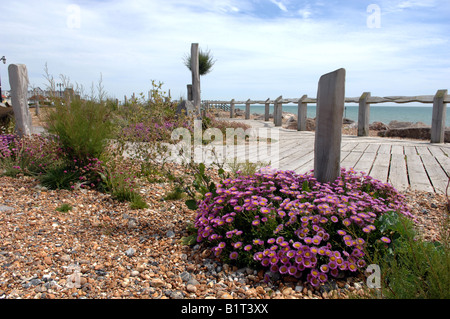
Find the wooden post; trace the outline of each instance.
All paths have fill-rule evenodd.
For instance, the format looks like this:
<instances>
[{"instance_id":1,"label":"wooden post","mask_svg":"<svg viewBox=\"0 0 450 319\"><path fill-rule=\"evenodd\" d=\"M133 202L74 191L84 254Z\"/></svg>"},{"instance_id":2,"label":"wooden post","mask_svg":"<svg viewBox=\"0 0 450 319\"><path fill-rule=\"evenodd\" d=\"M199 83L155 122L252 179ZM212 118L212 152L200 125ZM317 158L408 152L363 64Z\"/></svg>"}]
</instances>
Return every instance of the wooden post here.
<instances>
[{"instance_id":1,"label":"wooden post","mask_svg":"<svg viewBox=\"0 0 450 319\"><path fill-rule=\"evenodd\" d=\"M276 127L282 125L282 103L280 102L282 98L282 96L280 96L275 100L274 107L274 124Z\"/></svg>"},{"instance_id":2,"label":"wooden post","mask_svg":"<svg viewBox=\"0 0 450 319\"><path fill-rule=\"evenodd\" d=\"M230 103L230 118L234 118L235 112L235 101L233 98Z\"/></svg>"},{"instance_id":3,"label":"wooden post","mask_svg":"<svg viewBox=\"0 0 450 319\"><path fill-rule=\"evenodd\" d=\"M200 90L200 84L199 61L199 47L198 43L192 43L191 46L191 61L192 83L192 97L194 106L197 110L197 113L200 114L201 101Z\"/></svg>"},{"instance_id":4,"label":"wooden post","mask_svg":"<svg viewBox=\"0 0 450 319\"><path fill-rule=\"evenodd\" d=\"M314 175L317 180L322 183L331 183L335 181L340 174L340 159L342 131L343 114L345 102L345 69L341 68L333 72L323 75L319 81L317 98L316 124L314 158Z\"/></svg>"},{"instance_id":5,"label":"wooden post","mask_svg":"<svg viewBox=\"0 0 450 319\"><path fill-rule=\"evenodd\" d=\"M15 121L15 133L21 137L25 135L32 135L32 118L29 111L27 94L28 96L28 86L29 82L27 68L25 64L9 64L8 69L9 79L11 91L11 100Z\"/></svg>"},{"instance_id":6,"label":"wooden post","mask_svg":"<svg viewBox=\"0 0 450 319\"><path fill-rule=\"evenodd\" d=\"M270 99L269 97L265 102L265 115L264 119L265 121L269 121L269 115L270 105L269 101Z\"/></svg>"},{"instance_id":7,"label":"wooden post","mask_svg":"<svg viewBox=\"0 0 450 319\"><path fill-rule=\"evenodd\" d=\"M445 135L446 113L446 103L443 103L447 96L447 90L438 90L434 98L433 105L432 117L431 138L431 143L445 143Z\"/></svg>"},{"instance_id":8,"label":"wooden post","mask_svg":"<svg viewBox=\"0 0 450 319\"><path fill-rule=\"evenodd\" d=\"M364 92L361 96L359 100L358 126L358 131L357 135L360 136L369 136L369 132L370 110L370 103L367 102L369 97L371 96L371 92Z\"/></svg>"},{"instance_id":9,"label":"wooden post","mask_svg":"<svg viewBox=\"0 0 450 319\"><path fill-rule=\"evenodd\" d=\"M246 120L250 119L250 99L248 99L246 103L245 110L245 119L248 119Z\"/></svg>"},{"instance_id":10,"label":"wooden post","mask_svg":"<svg viewBox=\"0 0 450 319\"><path fill-rule=\"evenodd\" d=\"M298 107L297 126L297 130L300 131L306 131L307 109L307 103L303 101L305 101L307 97L307 95L303 95L299 100L298 103Z\"/></svg>"},{"instance_id":11,"label":"wooden post","mask_svg":"<svg viewBox=\"0 0 450 319\"><path fill-rule=\"evenodd\" d=\"M189 84L187 86L187 99L188 101L192 101L192 86L193 85Z\"/></svg>"}]
</instances>

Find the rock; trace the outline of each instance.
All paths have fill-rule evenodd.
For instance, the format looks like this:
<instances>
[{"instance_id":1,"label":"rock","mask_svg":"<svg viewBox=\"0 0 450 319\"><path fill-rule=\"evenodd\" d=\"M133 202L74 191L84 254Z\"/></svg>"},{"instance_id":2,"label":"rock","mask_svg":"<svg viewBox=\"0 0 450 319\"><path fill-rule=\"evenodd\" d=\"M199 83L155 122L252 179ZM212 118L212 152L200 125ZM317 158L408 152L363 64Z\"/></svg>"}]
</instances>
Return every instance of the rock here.
<instances>
[{"instance_id":1,"label":"rock","mask_svg":"<svg viewBox=\"0 0 450 319\"><path fill-rule=\"evenodd\" d=\"M190 292L191 293L195 293L197 290L196 286L191 284L187 284L186 287L186 291Z\"/></svg>"},{"instance_id":2,"label":"rock","mask_svg":"<svg viewBox=\"0 0 450 319\"><path fill-rule=\"evenodd\" d=\"M0 205L0 212L4 212L12 210L14 210L14 208L12 207L7 206L3 205Z\"/></svg>"},{"instance_id":3,"label":"rock","mask_svg":"<svg viewBox=\"0 0 450 319\"><path fill-rule=\"evenodd\" d=\"M287 287L282 290L282 293L284 296L288 296L292 294L293 293L293 289L291 287Z\"/></svg>"},{"instance_id":4,"label":"rock","mask_svg":"<svg viewBox=\"0 0 450 319\"><path fill-rule=\"evenodd\" d=\"M407 128L391 128L385 132L381 131L377 134L380 136L389 137L409 138L414 139L427 140L431 139L431 128L427 127L409 127ZM445 141L446 143L450 142L450 132L448 129L445 133Z\"/></svg>"},{"instance_id":5,"label":"rock","mask_svg":"<svg viewBox=\"0 0 450 319\"><path fill-rule=\"evenodd\" d=\"M160 288L158 287L163 287L165 283L164 282L164 281L158 278L157 278L150 280L150 285L153 287Z\"/></svg>"},{"instance_id":6,"label":"rock","mask_svg":"<svg viewBox=\"0 0 450 319\"><path fill-rule=\"evenodd\" d=\"M125 251L125 253L128 257L132 257L135 253L136 252L135 249L131 248L130 248L129 249Z\"/></svg>"},{"instance_id":7,"label":"rock","mask_svg":"<svg viewBox=\"0 0 450 319\"><path fill-rule=\"evenodd\" d=\"M326 292L327 293L331 292L330 291L338 289L338 287L335 281L331 280L328 281L324 283L324 284L320 286L319 291L322 293Z\"/></svg>"},{"instance_id":8,"label":"rock","mask_svg":"<svg viewBox=\"0 0 450 319\"><path fill-rule=\"evenodd\" d=\"M175 234L172 230L169 230L168 232L167 230L166 237L171 238L172 238L176 235Z\"/></svg>"},{"instance_id":9,"label":"rock","mask_svg":"<svg viewBox=\"0 0 450 319\"><path fill-rule=\"evenodd\" d=\"M188 101L184 100L180 102L177 107L176 114L179 115L183 114L189 116L189 117L193 116L197 117L198 115L198 113L192 101Z\"/></svg>"},{"instance_id":10,"label":"rock","mask_svg":"<svg viewBox=\"0 0 450 319\"><path fill-rule=\"evenodd\" d=\"M264 279L267 281L269 281L273 282L277 281L281 278L281 274L278 272L276 272L266 271L264 275Z\"/></svg>"},{"instance_id":11,"label":"rock","mask_svg":"<svg viewBox=\"0 0 450 319\"><path fill-rule=\"evenodd\" d=\"M255 290L257 294L261 294L261 295L265 294L265 291L263 287L261 286L256 287L256 290Z\"/></svg>"},{"instance_id":12,"label":"rock","mask_svg":"<svg viewBox=\"0 0 450 319\"><path fill-rule=\"evenodd\" d=\"M368 126L370 130L379 131L384 131L389 129L389 126L388 126L381 122L374 122Z\"/></svg>"},{"instance_id":13,"label":"rock","mask_svg":"<svg viewBox=\"0 0 450 319\"><path fill-rule=\"evenodd\" d=\"M192 278L187 282L187 285L191 285L196 286L201 284L196 280L197 279Z\"/></svg>"},{"instance_id":14,"label":"rock","mask_svg":"<svg viewBox=\"0 0 450 319\"><path fill-rule=\"evenodd\" d=\"M186 271L180 274L180 279L181 277L182 281L187 282L192 278L191 274L188 272Z\"/></svg>"},{"instance_id":15,"label":"rock","mask_svg":"<svg viewBox=\"0 0 450 319\"><path fill-rule=\"evenodd\" d=\"M233 299L233 298L230 294L225 292L225 293L222 294L220 298L221 299Z\"/></svg>"}]
</instances>

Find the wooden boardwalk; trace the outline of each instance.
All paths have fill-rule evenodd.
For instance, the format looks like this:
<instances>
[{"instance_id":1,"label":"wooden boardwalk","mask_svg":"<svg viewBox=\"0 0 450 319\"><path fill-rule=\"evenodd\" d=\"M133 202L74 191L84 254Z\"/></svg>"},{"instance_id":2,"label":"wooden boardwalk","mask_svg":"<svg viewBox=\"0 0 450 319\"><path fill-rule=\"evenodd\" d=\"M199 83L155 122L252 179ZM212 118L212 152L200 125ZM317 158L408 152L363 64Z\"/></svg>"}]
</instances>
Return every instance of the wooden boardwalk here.
<instances>
[{"instance_id":1,"label":"wooden boardwalk","mask_svg":"<svg viewBox=\"0 0 450 319\"><path fill-rule=\"evenodd\" d=\"M343 135L341 146L341 167L352 168L356 171L364 172L377 179L391 184L400 191L410 188L414 190L441 193L445 193L450 174L450 144L432 144L428 141L424 141L371 137L362 137ZM306 173L314 168L314 142L315 132L290 130L274 126L273 122L266 122L258 120L252 120L230 119L234 121L244 121L255 129L268 128L270 133L278 137L279 144L276 159L271 163L273 167L283 170L293 170L298 173ZM269 155L263 158L258 155L257 160L268 161L275 159Z\"/></svg>"}]
</instances>

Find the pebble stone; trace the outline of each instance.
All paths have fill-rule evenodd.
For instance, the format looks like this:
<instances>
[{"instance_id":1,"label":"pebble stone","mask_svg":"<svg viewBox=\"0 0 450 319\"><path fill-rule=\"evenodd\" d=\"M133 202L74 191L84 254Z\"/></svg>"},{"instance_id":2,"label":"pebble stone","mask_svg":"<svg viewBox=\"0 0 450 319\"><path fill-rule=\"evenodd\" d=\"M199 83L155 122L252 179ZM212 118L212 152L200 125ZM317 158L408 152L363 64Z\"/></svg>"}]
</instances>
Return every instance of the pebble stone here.
<instances>
[{"instance_id":1,"label":"pebble stone","mask_svg":"<svg viewBox=\"0 0 450 319\"><path fill-rule=\"evenodd\" d=\"M171 201L161 201L169 186L164 183L143 183L141 192L149 208L138 210L131 210L128 203L115 201L110 195L91 190L49 190L37 187L38 181L30 177L0 177L0 207L8 206L13 209L2 209L0 216L0 299L105 299L109 298L168 299L200 299L333 298L349 298L350 289L359 294L366 288L364 277L337 278L316 290L303 280L289 280L276 273L232 266L215 259L206 247L198 244L187 246L181 244L181 238L188 235L186 228L195 218L195 212L185 207L183 200ZM425 234L430 239L439 238L438 226L446 201L444 196L434 194L411 192L405 195ZM55 209L63 203L68 203L74 208L62 214Z\"/></svg>"}]
</instances>

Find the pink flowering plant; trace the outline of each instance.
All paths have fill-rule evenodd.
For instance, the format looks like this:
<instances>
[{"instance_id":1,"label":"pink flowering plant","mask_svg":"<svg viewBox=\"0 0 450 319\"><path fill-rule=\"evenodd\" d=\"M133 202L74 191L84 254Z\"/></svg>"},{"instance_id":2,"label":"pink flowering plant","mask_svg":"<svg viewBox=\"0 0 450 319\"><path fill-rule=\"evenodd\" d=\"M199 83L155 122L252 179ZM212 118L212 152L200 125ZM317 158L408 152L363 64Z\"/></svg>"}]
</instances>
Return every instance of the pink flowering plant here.
<instances>
[{"instance_id":1,"label":"pink flowering plant","mask_svg":"<svg viewBox=\"0 0 450 319\"><path fill-rule=\"evenodd\" d=\"M48 136L43 136L39 134L34 134L20 138L18 136L11 134L4 135L0 135L0 167L4 169L10 176L19 173L30 175L39 175L45 172L47 168L59 160L64 152L61 147L57 138Z\"/></svg>"},{"instance_id":2,"label":"pink flowering plant","mask_svg":"<svg viewBox=\"0 0 450 319\"><path fill-rule=\"evenodd\" d=\"M341 175L335 182L330 184L317 182L312 173L300 175L290 171L272 171L262 170L253 175L224 179L213 192L206 193L204 199L199 202L195 224L197 231L197 241L210 245L215 256L227 262L254 267L263 267L282 274L294 276L298 278L305 277L311 285L317 286L342 273L352 274L365 268L370 255L389 244L392 233L381 230L379 218L387 213L403 214L408 217L412 217L401 195L391 185L380 182L363 173L342 169Z\"/></svg>"}]
</instances>

